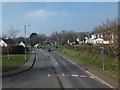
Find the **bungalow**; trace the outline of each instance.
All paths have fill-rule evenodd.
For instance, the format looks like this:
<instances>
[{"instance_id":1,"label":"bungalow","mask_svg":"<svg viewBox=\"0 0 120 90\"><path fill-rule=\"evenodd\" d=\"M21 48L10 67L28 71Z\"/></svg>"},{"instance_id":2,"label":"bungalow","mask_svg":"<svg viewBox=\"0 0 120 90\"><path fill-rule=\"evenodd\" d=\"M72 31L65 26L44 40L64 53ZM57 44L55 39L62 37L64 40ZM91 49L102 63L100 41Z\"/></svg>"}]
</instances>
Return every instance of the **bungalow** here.
<instances>
[{"instance_id":1,"label":"bungalow","mask_svg":"<svg viewBox=\"0 0 120 90\"><path fill-rule=\"evenodd\" d=\"M1 38L0 42L0 46L3 47L7 47L7 45Z\"/></svg>"},{"instance_id":2,"label":"bungalow","mask_svg":"<svg viewBox=\"0 0 120 90\"><path fill-rule=\"evenodd\" d=\"M15 41L9 38L10 39L3 39L4 42L9 46L15 46L16 45Z\"/></svg>"},{"instance_id":3,"label":"bungalow","mask_svg":"<svg viewBox=\"0 0 120 90\"><path fill-rule=\"evenodd\" d=\"M22 41L18 44L21 46L25 47L25 45Z\"/></svg>"},{"instance_id":4,"label":"bungalow","mask_svg":"<svg viewBox=\"0 0 120 90\"><path fill-rule=\"evenodd\" d=\"M39 44L34 45L35 48L38 48L39 46Z\"/></svg>"}]
</instances>

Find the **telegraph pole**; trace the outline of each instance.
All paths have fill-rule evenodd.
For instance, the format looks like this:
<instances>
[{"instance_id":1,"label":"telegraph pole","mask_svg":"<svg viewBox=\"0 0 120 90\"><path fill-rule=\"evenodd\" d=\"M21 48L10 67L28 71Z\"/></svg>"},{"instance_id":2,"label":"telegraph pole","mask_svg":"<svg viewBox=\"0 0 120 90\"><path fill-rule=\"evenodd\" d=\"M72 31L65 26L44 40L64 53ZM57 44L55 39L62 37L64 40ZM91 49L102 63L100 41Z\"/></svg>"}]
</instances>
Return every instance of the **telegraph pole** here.
<instances>
[{"instance_id":1,"label":"telegraph pole","mask_svg":"<svg viewBox=\"0 0 120 90\"><path fill-rule=\"evenodd\" d=\"M24 26L25 34L25 62L26 60L26 25Z\"/></svg>"},{"instance_id":2,"label":"telegraph pole","mask_svg":"<svg viewBox=\"0 0 120 90\"><path fill-rule=\"evenodd\" d=\"M118 52L117 50L118 63L118 89L120 90L120 10L119 12L120 8L120 1L118 4L118 20L117 33L117 41L118 45L117 43L117 48Z\"/></svg>"},{"instance_id":3,"label":"telegraph pole","mask_svg":"<svg viewBox=\"0 0 120 90\"><path fill-rule=\"evenodd\" d=\"M31 26L29 25L24 25L25 35L25 62L26 60L26 30L27 26Z\"/></svg>"}]
</instances>

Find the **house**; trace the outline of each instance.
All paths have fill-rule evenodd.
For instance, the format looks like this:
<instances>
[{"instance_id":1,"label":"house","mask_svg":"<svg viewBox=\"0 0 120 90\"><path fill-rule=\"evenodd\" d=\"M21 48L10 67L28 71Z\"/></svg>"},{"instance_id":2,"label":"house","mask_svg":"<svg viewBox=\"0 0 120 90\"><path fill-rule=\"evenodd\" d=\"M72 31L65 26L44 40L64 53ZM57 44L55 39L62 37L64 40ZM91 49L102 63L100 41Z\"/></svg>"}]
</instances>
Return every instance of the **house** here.
<instances>
[{"instance_id":1,"label":"house","mask_svg":"<svg viewBox=\"0 0 120 90\"><path fill-rule=\"evenodd\" d=\"M117 39L117 34L116 36L115 30L103 30L96 32L92 33L89 37L85 37L85 43L89 43L96 44L100 43L101 44L113 44L116 39Z\"/></svg>"},{"instance_id":2,"label":"house","mask_svg":"<svg viewBox=\"0 0 120 90\"><path fill-rule=\"evenodd\" d=\"M34 45L35 48L38 48L39 46L39 44Z\"/></svg>"},{"instance_id":3,"label":"house","mask_svg":"<svg viewBox=\"0 0 120 90\"><path fill-rule=\"evenodd\" d=\"M71 46L76 44L76 41L78 40L74 41L75 40L71 41L68 39L67 42L67 44Z\"/></svg>"},{"instance_id":4,"label":"house","mask_svg":"<svg viewBox=\"0 0 120 90\"><path fill-rule=\"evenodd\" d=\"M7 45L1 38L0 42L0 46L3 47L7 47Z\"/></svg>"},{"instance_id":5,"label":"house","mask_svg":"<svg viewBox=\"0 0 120 90\"><path fill-rule=\"evenodd\" d=\"M22 42L20 42L19 45L25 47L25 44Z\"/></svg>"},{"instance_id":6,"label":"house","mask_svg":"<svg viewBox=\"0 0 120 90\"><path fill-rule=\"evenodd\" d=\"M1 39L9 46L15 46L16 45L15 41L9 38L10 39Z\"/></svg>"}]
</instances>

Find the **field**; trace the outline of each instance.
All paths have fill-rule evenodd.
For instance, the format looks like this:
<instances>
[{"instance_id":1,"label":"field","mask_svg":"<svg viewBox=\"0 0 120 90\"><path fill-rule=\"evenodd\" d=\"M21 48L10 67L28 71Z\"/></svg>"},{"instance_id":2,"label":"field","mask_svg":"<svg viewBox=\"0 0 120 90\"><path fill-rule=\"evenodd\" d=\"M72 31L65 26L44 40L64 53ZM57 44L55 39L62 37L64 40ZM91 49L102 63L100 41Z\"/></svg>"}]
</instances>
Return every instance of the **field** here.
<instances>
[{"instance_id":1,"label":"field","mask_svg":"<svg viewBox=\"0 0 120 90\"><path fill-rule=\"evenodd\" d=\"M20 66L25 64L26 63L25 59L25 55L23 54L18 54L14 55L10 55L9 58L11 59L8 59L8 55L3 55L2 58L2 72L4 72L12 70L20 67ZM27 59L28 60L30 56L30 54L28 54L26 55Z\"/></svg>"}]
</instances>

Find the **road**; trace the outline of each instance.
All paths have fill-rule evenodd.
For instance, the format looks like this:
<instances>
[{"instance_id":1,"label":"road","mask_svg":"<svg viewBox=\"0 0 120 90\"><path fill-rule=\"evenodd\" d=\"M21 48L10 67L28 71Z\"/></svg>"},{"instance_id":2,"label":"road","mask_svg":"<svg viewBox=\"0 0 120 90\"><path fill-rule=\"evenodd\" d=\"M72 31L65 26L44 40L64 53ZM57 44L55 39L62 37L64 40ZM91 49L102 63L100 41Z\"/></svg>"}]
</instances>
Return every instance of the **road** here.
<instances>
[{"instance_id":1,"label":"road","mask_svg":"<svg viewBox=\"0 0 120 90\"><path fill-rule=\"evenodd\" d=\"M109 88L109 87L98 80L95 79L94 76L87 73L83 70L78 67L73 63L64 57L62 57L62 56L52 52L48 52L43 50L36 50L36 61L33 67L28 71L15 75L3 78L2 80L3 86L3 88L77 88L91 88L91 90L94 88Z\"/></svg>"}]
</instances>

